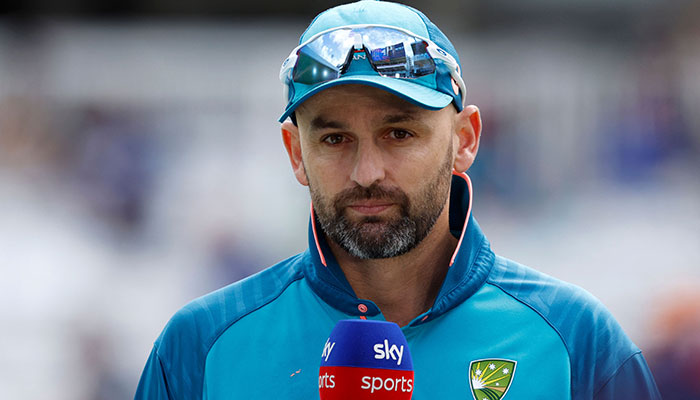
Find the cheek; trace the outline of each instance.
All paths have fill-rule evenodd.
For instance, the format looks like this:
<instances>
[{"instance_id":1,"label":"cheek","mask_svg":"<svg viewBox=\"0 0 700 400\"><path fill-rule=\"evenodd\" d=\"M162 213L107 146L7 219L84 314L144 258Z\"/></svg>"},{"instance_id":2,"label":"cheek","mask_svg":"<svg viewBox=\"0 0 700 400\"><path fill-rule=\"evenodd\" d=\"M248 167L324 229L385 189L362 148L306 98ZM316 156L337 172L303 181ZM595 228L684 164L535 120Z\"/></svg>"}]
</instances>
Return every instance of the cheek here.
<instances>
[{"instance_id":1,"label":"cheek","mask_svg":"<svg viewBox=\"0 0 700 400\"><path fill-rule=\"evenodd\" d=\"M391 175L398 179L419 184L429 177L434 175L435 170L441 167L445 160L446 152L450 151L451 143L443 143L442 141L432 140L432 141L419 144L408 149L402 149L401 151L389 152L386 160Z\"/></svg>"},{"instance_id":2,"label":"cheek","mask_svg":"<svg viewBox=\"0 0 700 400\"><path fill-rule=\"evenodd\" d=\"M329 157L310 154L304 154L304 160L305 172L310 185L316 190L331 196L344 188L349 180L349 168L344 160Z\"/></svg>"}]
</instances>

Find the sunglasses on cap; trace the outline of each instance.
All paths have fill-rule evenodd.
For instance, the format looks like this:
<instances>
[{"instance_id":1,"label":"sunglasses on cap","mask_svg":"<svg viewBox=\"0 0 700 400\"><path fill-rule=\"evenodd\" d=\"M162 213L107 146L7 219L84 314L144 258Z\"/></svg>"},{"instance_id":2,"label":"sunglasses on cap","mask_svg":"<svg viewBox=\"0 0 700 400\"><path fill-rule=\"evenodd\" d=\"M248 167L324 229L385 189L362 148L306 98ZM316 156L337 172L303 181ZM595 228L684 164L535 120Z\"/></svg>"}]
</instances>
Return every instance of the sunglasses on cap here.
<instances>
[{"instance_id":1,"label":"sunglasses on cap","mask_svg":"<svg viewBox=\"0 0 700 400\"><path fill-rule=\"evenodd\" d=\"M338 79L346 72L351 60L366 59L377 73L381 76L400 79L412 79L436 73L436 61L440 61L448 68L454 84L456 84L464 101L466 89L460 74L459 66L455 58L428 39L421 37L401 28L383 25L349 25L330 29L317 33L294 49L283 63L280 72L280 79L285 85L286 90L293 83L308 85L314 85Z\"/></svg>"}]
</instances>

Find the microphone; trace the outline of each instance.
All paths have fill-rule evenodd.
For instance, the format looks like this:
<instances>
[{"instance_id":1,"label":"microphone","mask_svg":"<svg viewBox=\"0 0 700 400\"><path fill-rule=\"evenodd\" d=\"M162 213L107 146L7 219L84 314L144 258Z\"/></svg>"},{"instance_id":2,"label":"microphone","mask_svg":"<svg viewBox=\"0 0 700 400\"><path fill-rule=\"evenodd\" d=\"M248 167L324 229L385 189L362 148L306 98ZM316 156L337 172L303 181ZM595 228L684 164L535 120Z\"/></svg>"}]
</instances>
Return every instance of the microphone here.
<instances>
[{"instance_id":1,"label":"microphone","mask_svg":"<svg viewBox=\"0 0 700 400\"><path fill-rule=\"evenodd\" d=\"M319 377L319 391L321 400L358 400L367 399L390 400L411 400L414 384L414 370L406 339L398 325L391 322L354 319L339 321L333 329L323 348Z\"/></svg>"}]
</instances>

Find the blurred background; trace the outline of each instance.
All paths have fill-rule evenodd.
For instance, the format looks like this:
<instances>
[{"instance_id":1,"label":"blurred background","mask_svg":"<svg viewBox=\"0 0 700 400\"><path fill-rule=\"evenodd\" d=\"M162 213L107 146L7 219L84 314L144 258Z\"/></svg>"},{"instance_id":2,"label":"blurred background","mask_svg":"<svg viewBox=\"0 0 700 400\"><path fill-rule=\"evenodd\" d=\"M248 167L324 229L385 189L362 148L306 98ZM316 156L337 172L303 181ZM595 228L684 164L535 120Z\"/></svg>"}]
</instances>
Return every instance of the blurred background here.
<instances>
[{"instance_id":1,"label":"blurred background","mask_svg":"<svg viewBox=\"0 0 700 400\"><path fill-rule=\"evenodd\" d=\"M305 249L309 194L293 179L276 122L284 106L278 75L280 65L314 15L337 2L260 0L253 2L210 0L161 1L9 0L0 9L0 399L102 400L131 398L153 342L171 315L188 301ZM700 180L700 3L685 0L531 0L461 0L441 1L419 0L407 2L425 12L451 39L460 53L470 103L480 105L484 122L480 154L470 173L475 185L475 213L496 252L588 289L608 306L632 339L643 349L666 399L700 399Z\"/></svg>"}]
</instances>

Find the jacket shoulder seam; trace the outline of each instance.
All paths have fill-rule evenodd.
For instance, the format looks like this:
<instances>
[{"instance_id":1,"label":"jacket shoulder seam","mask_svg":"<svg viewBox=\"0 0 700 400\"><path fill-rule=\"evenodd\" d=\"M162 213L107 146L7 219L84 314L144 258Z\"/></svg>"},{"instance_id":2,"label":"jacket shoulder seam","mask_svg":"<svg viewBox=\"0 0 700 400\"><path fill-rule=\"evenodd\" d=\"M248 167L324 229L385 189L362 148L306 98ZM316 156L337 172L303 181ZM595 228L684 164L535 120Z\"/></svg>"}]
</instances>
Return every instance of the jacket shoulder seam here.
<instances>
[{"instance_id":1,"label":"jacket shoulder seam","mask_svg":"<svg viewBox=\"0 0 700 400\"><path fill-rule=\"evenodd\" d=\"M493 279L487 278L487 283L497 288L510 297L522 304L536 313L551 329L555 331L560 340L566 349L569 360L569 365L571 369L571 351L565 339L562 334L556 326L541 312L535 307L530 304L524 300L511 293L500 285L492 280Z\"/></svg>"},{"instance_id":2,"label":"jacket shoulder seam","mask_svg":"<svg viewBox=\"0 0 700 400\"><path fill-rule=\"evenodd\" d=\"M293 283L300 280L304 278L303 274L300 274L287 282L284 286L280 288L276 294L266 301L261 302L261 304L257 306L252 308L233 319L226 325L221 329L219 333L212 338L211 343L207 346L206 353L207 357L210 351L213 346L223 334L235 324L243 318L259 310L270 304L280 297Z\"/></svg>"},{"instance_id":3,"label":"jacket shoulder seam","mask_svg":"<svg viewBox=\"0 0 700 400\"><path fill-rule=\"evenodd\" d=\"M206 376L206 372L207 360L213 347L222 335L243 318L259 310L272 303L277 299L295 282L299 281L304 278L304 274L300 271L294 278L290 279L284 286L280 288L276 294L266 301L262 302L257 306L252 308L233 319L215 335L207 346L204 355L202 369L202 379L204 380ZM205 386L203 381L202 383L201 394L203 399Z\"/></svg>"},{"instance_id":4,"label":"jacket shoulder seam","mask_svg":"<svg viewBox=\"0 0 700 400\"><path fill-rule=\"evenodd\" d=\"M634 357L641 353L641 350L637 350L639 351L634 352L629 356L622 362L620 363L614 371L594 393L593 398L595 398L607 385L620 371L624 365Z\"/></svg>"},{"instance_id":5,"label":"jacket shoulder seam","mask_svg":"<svg viewBox=\"0 0 700 400\"><path fill-rule=\"evenodd\" d=\"M168 398L173 398L171 391L170 385L168 384L169 380L168 379L173 376L168 365L160 354L160 348L157 343L154 343L154 354L159 364L163 369L164 378L165 380L164 385L167 392Z\"/></svg>"}]
</instances>

